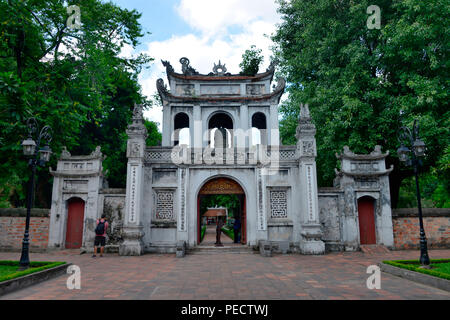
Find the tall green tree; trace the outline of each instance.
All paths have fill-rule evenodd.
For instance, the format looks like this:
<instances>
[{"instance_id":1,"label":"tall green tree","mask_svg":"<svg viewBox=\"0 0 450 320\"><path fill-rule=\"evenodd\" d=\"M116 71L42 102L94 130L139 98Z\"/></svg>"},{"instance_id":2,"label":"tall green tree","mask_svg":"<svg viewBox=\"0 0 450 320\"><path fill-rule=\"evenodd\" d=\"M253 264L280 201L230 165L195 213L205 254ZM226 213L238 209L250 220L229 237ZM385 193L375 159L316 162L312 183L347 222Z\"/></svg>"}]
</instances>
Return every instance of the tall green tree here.
<instances>
[{"instance_id":1,"label":"tall green tree","mask_svg":"<svg viewBox=\"0 0 450 320\"><path fill-rule=\"evenodd\" d=\"M100 145L107 158L104 164L111 186L123 187L126 168L125 152L126 144L125 128L130 121L134 104L140 103L149 108L152 102L142 95L138 82L138 73L153 60L145 54L134 57L125 57L120 54L124 46L136 47L144 33L138 20L142 15L136 11L123 9L113 4L98 0L69 1L69 5L78 5L81 11L81 28L71 29L68 19L70 15L62 0L0 0L0 206L19 206L24 204L26 184L29 178L26 161L22 156L20 143L26 135L26 118L35 117L41 125L52 125L54 136L51 146L57 157L64 145L74 154L84 154L92 152L96 145ZM47 168L39 168L36 201L37 206L48 206L51 195L51 178ZM57 160L54 156L50 165L54 166Z\"/></svg>"},{"instance_id":2,"label":"tall green tree","mask_svg":"<svg viewBox=\"0 0 450 320\"><path fill-rule=\"evenodd\" d=\"M264 58L262 54L262 50L255 47L257 46L253 45L249 48L251 49L246 50L242 56L242 60L240 64L239 65L241 69L240 75L250 76L253 76L257 74L259 70L260 64L263 62Z\"/></svg>"},{"instance_id":3,"label":"tall green tree","mask_svg":"<svg viewBox=\"0 0 450 320\"><path fill-rule=\"evenodd\" d=\"M288 1L280 0L278 7L283 19L273 38L276 44L274 51L280 63L281 72L287 77L289 98L280 108L283 118L280 125L283 143L294 143L295 131L300 102L309 103L312 117L317 126L319 184L323 186L330 185L334 177L334 168L338 166L335 152L341 152L344 145L348 145L355 153L368 153L378 144L390 153L386 165L394 164L395 168L390 176L392 201L396 205L401 180L411 176L412 171L399 163L396 152L399 145L397 134L401 125L411 126L414 119L419 119L421 127L421 136L429 148L423 169L428 172L433 167L445 172L448 180L448 167L436 165L450 141L449 78L449 1L435 0L423 1L417 0L379 1L295 0ZM367 22L369 16L366 9L374 3L381 8L381 29L368 29Z\"/></svg>"}]
</instances>

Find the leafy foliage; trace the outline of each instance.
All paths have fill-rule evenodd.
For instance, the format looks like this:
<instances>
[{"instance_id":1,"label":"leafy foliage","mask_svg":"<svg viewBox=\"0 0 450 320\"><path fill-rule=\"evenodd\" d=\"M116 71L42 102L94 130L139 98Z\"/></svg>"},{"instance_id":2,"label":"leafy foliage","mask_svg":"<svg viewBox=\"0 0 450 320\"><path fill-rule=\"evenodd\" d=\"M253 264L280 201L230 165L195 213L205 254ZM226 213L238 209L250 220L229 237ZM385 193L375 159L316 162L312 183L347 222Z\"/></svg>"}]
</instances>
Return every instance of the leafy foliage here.
<instances>
[{"instance_id":1,"label":"leafy foliage","mask_svg":"<svg viewBox=\"0 0 450 320\"><path fill-rule=\"evenodd\" d=\"M394 164L394 171L390 176L392 200L395 207L401 180L412 175L412 170L401 165L396 155L398 144L397 135L400 127L404 125L411 127L414 119L419 119L421 127L421 137L426 143L428 150L423 169L426 173L435 170L449 194L448 146L450 141L449 74L449 20L450 8L445 1L435 0L424 2L419 0L377 1L377 5L381 8L381 29L368 29L366 23L369 16L366 11L371 1L297 0L287 1L279 0L282 22L272 40L276 43L275 54L280 63L281 71L287 78L289 99L279 107L283 117L280 124L281 136L285 145L294 143L296 121L298 117L300 102L309 103L312 117L317 126L319 185L324 186L331 185L334 175L334 168L339 165L334 154L341 151L346 144L356 153L368 153L378 144L391 153L386 165Z\"/></svg>"},{"instance_id":2,"label":"leafy foliage","mask_svg":"<svg viewBox=\"0 0 450 320\"><path fill-rule=\"evenodd\" d=\"M448 187L443 184L449 181L438 177L437 170L434 168L428 173L421 175L419 184L421 197L422 197L422 206L426 208L450 208L450 193L448 193ZM402 181L399 197L398 207L403 208L417 208L416 182L414 177L408 177Z\"/></svg>"},{"instance_id":3,"label":"leafy foliage","mask_svg":"<svg viewBox=\"0 0 450 320\"><path fill-rule=\"evenodd\" d=\"M152 59L144 54L134 57L124 57L119 54L124 46L136 47L143 34L138 19L142 16L137 11L122 9L113 4L96 0L70 1L81 8L81 29L76 30L68 28L66 24L68 16L64 2L57 0L32 0L28 1L10 0L0 0L0 206L23 206L25 198L24 192L29 173L26 161L21 155L21 142L26 134L25 122L28 117L35 117L41 125L49 125L53 128L54 136L51 146L57 156L65 145L72 154L89 154L99 144L107 158L104 164L111 187L121 187L125 186L126 161L125 157L126 141L125 128L130 121L134 104L141 103L147 108L151 107L152 102L142 95L138 82L138 74ZM36 199L36 206L48 207L51 195L51 178L47 168L39 168ZM152 144L157 144L158 136L157 127L148 123ZM55 166L57 157L53 157L50 165Z\"/></svg>"},{"instance_id":4,"label":"leafy foliage","mask_svg":"<svg viewBox=\"0 0 450 320\"><path fill-rule=\"evenodd\" d=\"M250 49L246 50L242 56L242 61L239 65L241 69L240 75L250 76L254 76L258 73L260 64L263 62L264 58L262 54L262 50L261 49L257 49L255 45L251 45Z\"/></svg>"}]
</instances>

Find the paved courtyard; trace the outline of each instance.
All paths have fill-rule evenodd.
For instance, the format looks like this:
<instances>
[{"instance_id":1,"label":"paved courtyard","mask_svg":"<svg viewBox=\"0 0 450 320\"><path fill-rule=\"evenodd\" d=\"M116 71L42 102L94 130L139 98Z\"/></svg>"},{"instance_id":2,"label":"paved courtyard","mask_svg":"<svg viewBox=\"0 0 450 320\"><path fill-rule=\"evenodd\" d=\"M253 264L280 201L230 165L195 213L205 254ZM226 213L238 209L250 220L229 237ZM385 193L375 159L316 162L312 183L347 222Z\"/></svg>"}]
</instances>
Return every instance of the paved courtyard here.
<instances>
[{"instance_id":1,"label":"paved courtyard","mask_svg":"<svg viewBox=\"0 0 450 320\"><path fill-rule=\"evenodd\" d=\"M450 299L450 292L444 291L390 275L382 272L381 290L368 290L365 283L369 275L366 272L367 267L386 259L409 259L418 258L419 251L400 251L382 254L368 255L360 252L352 253L334 253L323 256L277 255L271 258L265 258L257 254L196 254L188 255L183 259L177 259L174 254L157 255L151 254L138 257L122 257L111 253L101 258L92 258L90 253L81 255L77 250L42 254L30 254L33 261L67 261L79 266L81 270L81 290L68 290L66 286L68 275L64 275L34 286L0 297L0 299L153 299L212 299L223 300L284 299L434 299ZM430 250L430 258L450 258L450 250ZM15 253L0 253L0 260L18 259L21 254Z\"/></svg>"}]
</instances>

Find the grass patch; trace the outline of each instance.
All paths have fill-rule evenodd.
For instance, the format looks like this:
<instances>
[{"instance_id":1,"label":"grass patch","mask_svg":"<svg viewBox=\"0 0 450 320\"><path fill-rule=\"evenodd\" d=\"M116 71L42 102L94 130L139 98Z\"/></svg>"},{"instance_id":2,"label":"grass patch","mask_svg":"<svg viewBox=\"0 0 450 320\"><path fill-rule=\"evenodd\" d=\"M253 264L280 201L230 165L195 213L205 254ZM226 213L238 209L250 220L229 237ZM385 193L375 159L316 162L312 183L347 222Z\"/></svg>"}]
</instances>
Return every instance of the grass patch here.
<instances>
[{"instance_id":1,"label":"grass patch","mask_svg":"<svg viewBox=\"0 0 450 320\"><path fill-rule=\"evenodd\" d=\"M0 279L4 278L3 277L13 273L16 273L18 270L17 266L4 266L0 265Z\"/></svg>"},{"instance_id":2,"label":"grass patch","mask_svg":"<svg viewBox=\"0 0 450 320\"><path fill-rule=\"evenodd\" d=\"M383 261L383 263L397 267L433 276L448 280L450 280L450 259L438 259L432 260L430 262L431 269L427 269L421 268L420 260L401 260L387 261Z\"/></svg>"},{"instance_id":3,"label":"grass patch","mask_svg":"<svg viewBox=\"0 0 450 320\"><path fill-rule=\"evenodd\" d=\"M437 263L432 266L436 269L434 270L442 273L449 274L450 276L450 263Z\"/></svg>"},{"instance_id":4,"label":"grass patch","mask_svg":"<svg viewBox=\"0 0 450 320\"><path fill-rule=\"evenodd\" d=\"M19 261L0 261L0 283L37 272L56 267L64 264L67 262L30 262L30 268L26 270L22 271L18 271L19 265Z\"/></svg>"}]
</instances>

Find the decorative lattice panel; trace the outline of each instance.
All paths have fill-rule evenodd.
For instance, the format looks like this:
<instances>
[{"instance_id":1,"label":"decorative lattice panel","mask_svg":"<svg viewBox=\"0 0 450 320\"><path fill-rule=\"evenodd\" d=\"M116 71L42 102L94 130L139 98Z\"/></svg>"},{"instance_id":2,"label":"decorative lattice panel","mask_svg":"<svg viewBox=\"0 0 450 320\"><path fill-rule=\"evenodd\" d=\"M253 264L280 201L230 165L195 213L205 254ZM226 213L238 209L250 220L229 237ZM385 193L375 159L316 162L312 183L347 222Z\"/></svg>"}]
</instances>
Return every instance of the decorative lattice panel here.
<instances>
[{"instance_id":1,"label":"decorative lattice panel","mask_svg":"<svg viewBox=\"0 0 450 320\"><path fill-rule=\"evenodd\" d=\"M278 191L270 191L270 202L271 214L271 218L287 218L287 193L286 191L282 191L276 190Z\"/></svg>"},{"instance_id":2,"label":"decorative lattice panel","mask_svg":"<svg viewBox=\"0 0 450 320\"><path fill-rule=\"evenodd\" d=\"M155 215L157 220L174 220L174 192L172 191L156 191L156 210Z\"/></svg>"},{"instance_id":3,"label":"decorative lattice panel","mask_svg":"<svg viewBox=\"0 0 450 320\"><path fill-rule=\"evenodd\" d=\"M171 160L172 153L170 152L165 151L163 152L156 151L154 152L147 152L145 156L145 160L152 162L150 161L167 160Z\"/></svg>"},{"instance_id":4,"label":"decorative lattice panel","mask_svg":"<svg viewBox=\"0 0 450 320\"><path fill-rule=\"evenodd\" d=\"M295 150L291 150L293 151L281 151L280 154L280 159L283 160L288 160L295 159Z\"/></svg>"},{"instance_id":5,"label":"decorative lattice panel","mask_svg":"<svg viewBox=\"0 0 450 320\"><path fill-rule=\"evenodd\" d=\"M295 150L290 150L284 151L267 151L266 154L267 158L277 158L280 160L292 160L296 159L296 154Z\"/></svg>"}]
</instances>

